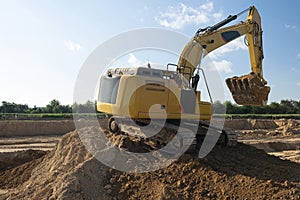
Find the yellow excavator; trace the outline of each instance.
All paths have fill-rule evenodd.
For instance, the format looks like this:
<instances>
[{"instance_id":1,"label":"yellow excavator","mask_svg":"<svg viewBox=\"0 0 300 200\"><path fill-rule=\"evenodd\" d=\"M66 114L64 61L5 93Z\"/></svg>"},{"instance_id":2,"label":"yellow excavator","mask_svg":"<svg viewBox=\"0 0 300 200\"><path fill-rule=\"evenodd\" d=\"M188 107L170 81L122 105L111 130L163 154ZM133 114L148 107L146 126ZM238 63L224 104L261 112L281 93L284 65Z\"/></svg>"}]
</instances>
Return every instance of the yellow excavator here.
<instances>
[{"instance_id":1,"label":"yellow excavator","mask_svg":"<svg viewBox=\"0 0 300 200\"><path fill-rule=\"evenodd\" d=\"M204 126L208 127L207 123L212 117L212 102L201 101L201 91L197 91L198 81L199 83L201 70L200 63L201 59L214 50L241 36L246 35L246 43L249 49L251 68L251 73L240 77L227 78L226 83L237 104L243 105L260 106L266 104L270 90L263 76L262 64L263 56L262 35L261 18L256 8L253 6L236 15L231 16L213 26L198 30L192 39L185 46L179 58L178 64L168 64L165 70L151 68L150 64L146 67L117 68L108 70L105 74L101 76L97 103L97 110L111 116L108 120L108 127L110 131L114 133L121 132L128 132L129 128L125 129L126 119L134 120L137 124L131 124L131 131L135 126L148 124L152 120L167 119L167 122L173 123L182 119L189 120L196 120L200 121L199 126ZM234 134L228 133L224 130L219 130L223 133L222 144L229 145L235 144L236 138ZM237 24L225 27L224 26L232 21L245 12L249 12L246 20ZM176 67L176 71L169 70L171 66ZM137 136L143 133L135 133ZM124 119L119 121L116 119Z\"/></svg>"}]
</instances>

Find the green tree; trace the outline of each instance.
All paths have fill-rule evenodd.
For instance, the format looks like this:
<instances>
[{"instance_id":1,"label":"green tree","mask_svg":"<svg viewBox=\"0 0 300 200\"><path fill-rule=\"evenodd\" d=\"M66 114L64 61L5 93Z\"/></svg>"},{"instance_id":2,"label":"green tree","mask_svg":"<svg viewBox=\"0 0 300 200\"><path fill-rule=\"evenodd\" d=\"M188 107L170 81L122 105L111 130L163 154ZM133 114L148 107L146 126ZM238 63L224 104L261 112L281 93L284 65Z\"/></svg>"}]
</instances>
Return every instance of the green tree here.
<instances>
[{"instance_id":1,"label":"green tree","mask_svg":"<svg viewBox=\"0 0 300 200\"><path fill-rule=\"evenodd\" d=\"M79 104L75 102L72 106L73 112L78 113L95 113L96 111L96 102L93 102L89 100L84 104Z\"/></svg>"},{"instance_id":2,"label":"green tree","mask_svg":"<svg viewBox=\"0 0 300 200\"><path fill-rule=\"evenodd\" d=\"M52 100L48 105L45 106L47 107L43 108L43 112L48 113L70 113L71 111L71 110L70 106L66 105L61 105L61 103L57 100L56 99Z\"/></svg>"},{"instance_id":3,"label":"green tree","mask_svg":"<svg viewBox=\"0 0 300 200\"><path fill-rule=\"evenodd\" d=\"M14 113L14 103L11 103L4 101L2 103L2 109L1 109L3 113Z\"/></svg>"},{"instance_id":4,"label":"green tree","mask_svg":"<svg viewBox=\"0 0 300 200\"><path fill-rule=\"evenodd\" d=\"M30 112L30 110L28 106L29 105L23 104L17 104L13 102L13 103L8 102L4 101L3 100L1 108L1 112L6 113L26 113Z\"/></svg>"},{"instance_id":5,"label":"green tree","mask_svg":"<svg viewBox=\"0 0 300 200\"><path fill-rule=\"evenodd\" d=\"M233 105L230 101L225 101L224 105L225 105L227 115L228 114L236 114L237 112L237 106Z\"/></svg>"},{"instance_id":6,"label":"green tree","mask_svg":"<svg viewBox=\"0 0 300 200\"><path fill-rule=\"evenodd\" d=\"M283 108L281 109L285 110L285 113L288 114L292 114L296 113L292 100L281 100L281 101L280 103Z\"/></svg>"},{"instance_id":7,"label":"green tree","mask_svg":"<svg viewBox=\"0 0 300 200\"><path fill-rule=\"evenodd\" d=\"M34 114L38 114L42 113L42 108L38 107L37 108L35 104L34 107L30 109L30 113Z\"/></svg>"},{"instance_id":8,"label":"green tree","mask_svg":"<svg viewBox=\"0 0 300 200\"><path fill-rule=\"evenodd\" d=\"M215 101L213 105L213 113L218 114L222 114L226 113L226 109L224 104L223 104L219 101Z\"/></svg>"},{"instance_id":9,"label":"green tree","mask_svg":"<svg viewBox=\"0 0 300 200\"><path fill-rule=\"evenodd\" d=\"M278 114L282 113L280 106L280 104L276 102L270 102L272 103L268 106L266 106L266 114Z\"/></svg>"}]
</instances>

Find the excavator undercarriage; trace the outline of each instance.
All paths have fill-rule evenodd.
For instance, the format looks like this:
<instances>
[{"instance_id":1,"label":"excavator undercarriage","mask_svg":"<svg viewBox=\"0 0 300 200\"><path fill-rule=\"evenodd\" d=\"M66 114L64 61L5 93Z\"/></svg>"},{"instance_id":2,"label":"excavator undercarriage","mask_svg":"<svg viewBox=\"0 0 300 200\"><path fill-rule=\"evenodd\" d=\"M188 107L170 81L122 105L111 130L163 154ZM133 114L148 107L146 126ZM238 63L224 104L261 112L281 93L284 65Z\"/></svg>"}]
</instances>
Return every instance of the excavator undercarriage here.
<instances>
[{"instance_id":1,"label":"excavator undercarriage","mask_svg":"<svg viewBox=\"0 0 300 200\"><path fill-rule=\"evenodd\" d=\"M237 140L235 132L229 129L220 128L220 127L211 125L208 121L199 120L201 121L187 120L180 121L178 120L167 120L162 124L161 120L139 119L131 119L122 117L114 116L105 118L107 121L107 126L109 131L114 134L118 134L125 135L136 138L143 142L151 143L154 151L160 149L160 150L170 155L175 154L180 149L186 149L185 153L197 154L202 144L205 139L207 132L210 128L210 134L215 134L216 140L216 145L227 146L236 146ZM163 150L161 149L171 142L179 130L181 133L181 135L173 145L172 147L168 148L168 150Z\"/></svg>"}]
</instances>

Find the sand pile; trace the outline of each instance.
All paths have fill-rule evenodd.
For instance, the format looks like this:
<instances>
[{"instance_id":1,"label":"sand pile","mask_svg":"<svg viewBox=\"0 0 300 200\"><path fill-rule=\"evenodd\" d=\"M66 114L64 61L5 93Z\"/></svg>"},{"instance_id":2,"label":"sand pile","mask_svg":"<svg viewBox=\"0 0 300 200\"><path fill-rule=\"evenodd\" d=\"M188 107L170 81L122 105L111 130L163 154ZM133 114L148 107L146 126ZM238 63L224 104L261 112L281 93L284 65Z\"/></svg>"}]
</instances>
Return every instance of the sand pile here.
<instances>
[{"instance_id":1,"label":"sand pile","mask_svg":"<svg viewBox=\"0 0 300 200\"><path fill-rule=\"evenodd\" d=\"M32 150L30 149L28 150L16 152L10 152L0 153L0 171L2 171L8 169L13 168L22 164L38 158L46 154L46 152L44 151L36 150Z\"/></svg>"},{"instance_id":2,"label":"sand pile","mask_svg":"<svg viewBox=\"0 0 300 200\"><path fill-rule=\"evenodd\" d=\"M281 199L298 199L300 194L300 186L299 182L300 178L299 165L293 163L280 161L277 158L268 156L263 153L244 145L240 144L235 148L225 152L222 148L217 148L206 158L201 160L185 155L177 162L171 165L166 169L159 170L155 172L144 174L130 174L114 175L118 182L120 199L124 198L135 199Z\"/></svg>"},{"instance_id":3,"label":"sand pile","mask_svg":"<svg viewBox=\"0 0 300 200\"><path fill-rule=\"evenodd\" d=\"M298 120L288 119L290 120L282 119L280 120L276 120L276 124L280 127L275 130L282 132L283 135L288 136L286 135L291 135L300 134L300 121Z\"/></svg>"},{"instance_id":4,"label":"sand pile","mask_svg":"<svg viewBox=\"0 0 300 200\"><path fill-rule=\"evenodd\" d=\"M234 130L247 130L264 129L274 129L278 128L278 124L273 121L275 120L261 119L235 119L233 120L226 120L225 122L225 126Z\"/></svg>"},{"instance_id":5,"label":"sand pile","mask_svg":"<svg viewBox=\"0 0 300 200\"><path fill-rule=\"evenodd\" d=\"M184 155L178 160L166 168L148 173L128 173L116 171L105 166L87 152L76 132L72 132L65 135L58 144L55 150L36 160L24 164L13 169L2 171L0 175L1 180L11 175L12 179L3 183L1 189L7 189L2 194L0 199L125 199L230 199L234 198L245 199L275 199L279 198L286 199L300 199L300 165L289 161L284 161L274 156L267 155L262 151L250 146L239 143L236 147L228 148L217 146L204 160L191 155ZM129 142L120 135L113 135L113 141L123 145ZM83 130L89 135L95 135L97 128L93 127L88 127ZM23 177L15 175L21 173ZM90 138L91 143L95 138Z\"/></svg>"},{"instance_id":6,"label":"sand pile","mask_svg":"<svg viewBox=\"0 0 300 200\"><path fill-rule=\"evenodd\" d=\"M289 119L271 120L263 120L249 119L246 121L241 121L241 124L245 125L243 129L237 127L241 126L236 124L238 124L236 120L226 122L231 126L236 128L236 132L241 134L238 134L239 138L240 139L244 140L245 139L257 139L264 138L272 136L294 136L298 134L300 134L300 120Z\"/></svg>"},{"instance_id":7,"label":"sand pile","mask_svg":"<svg viewBox=\"0 0 300 200\"><path fill-rule=\"evenodd\" d=\"M93 193L97 190L97 194L101 194L101 198L105 200L105 194L103 194L103 186L101 180L107 175L108 168L104 168L101 164L88 153L82 144L76 132L72 132L65 135L54 150L43 157L30 163L22 165L15 169L6 171L2 176L3 177L16 172L23 171L22 174L29 175L28 179L20 177L14 177L15 180L20 179L19 181L15 181L15 185L10 184L2 186L2 188L15 188L4 194L4 198L15 199L55 199L59 198L72 199L80 199L81 197L90 198L89 193ZM92 132L94 129L88 129L87 132Z\"/></svg>"}]
</instances>

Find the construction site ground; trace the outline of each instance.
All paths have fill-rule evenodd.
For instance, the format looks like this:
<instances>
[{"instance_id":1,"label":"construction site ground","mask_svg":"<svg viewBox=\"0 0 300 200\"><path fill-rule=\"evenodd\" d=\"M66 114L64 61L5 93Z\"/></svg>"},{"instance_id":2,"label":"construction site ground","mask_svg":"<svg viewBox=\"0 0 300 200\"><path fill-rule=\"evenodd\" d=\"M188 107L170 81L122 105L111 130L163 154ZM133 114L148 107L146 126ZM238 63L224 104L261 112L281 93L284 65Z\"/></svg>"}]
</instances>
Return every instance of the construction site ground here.
<instances>
[{"instance_id":1,"label":"construction site ground","mask_svg":"<svg viewBox=\"0 0 300 200\"><path fill-rule=\"evenodd\" d=\"M226 121L225 126L237 131L238 141L237 147L229 147L217 146L204 158L200 159L196 155L184 154L176 161L167 167L153 172L143 173L130 173L117 171L106 166L93 157L85 148L76 131L71 131L74 127L70 122L66 122L70 129L68 133L63 134L63 130L58 134L43 130L39 124L36 128L36 133L22 134L22 123L29 131L27 122L18 122L18 126L5 122L0 122L2 129L0 141L0 199L300 199L300 120L284 119L276 120L237 119ZM129 151L133 148L139 148L141 142L133 140L128 143L126 136L113 134L106 132L107 136L118 146L126 146ZM82 131L92 135L98 129L94 127L85 127ZM56 122L48 122L48 126L44 125L45 129L51 129L51 124L63 124ZM17 129L18 134L12 134ZM105 123L103 119L99 123ZM30 126L34 126L33 122Z\"/></svg>"}]
</instances>

